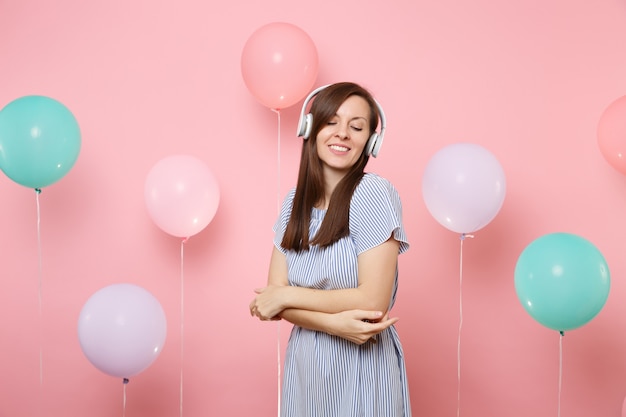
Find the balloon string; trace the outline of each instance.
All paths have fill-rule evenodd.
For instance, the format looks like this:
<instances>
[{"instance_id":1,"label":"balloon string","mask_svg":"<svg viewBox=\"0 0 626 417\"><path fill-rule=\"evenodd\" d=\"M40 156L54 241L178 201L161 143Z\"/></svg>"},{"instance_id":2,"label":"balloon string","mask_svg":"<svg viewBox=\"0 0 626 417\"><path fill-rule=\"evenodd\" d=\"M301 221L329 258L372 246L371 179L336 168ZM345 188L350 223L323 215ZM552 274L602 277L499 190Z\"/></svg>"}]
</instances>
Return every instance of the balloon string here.
<instances>
[{"instance_id":1,"label":"balloon string","mask_svg":"<svg viewBox=\"0 0 626 417\"><path fill-rule=\"evenodd\" d=\"M280 110L276 109L271 110L277 114L277 189L277 198L276 196L277 213L280 214L281 200L281 125ZM281 341L280 343L281 335L281 320L276 321L277 329L277 412L279 417L280 417L281 403Z\"/></svg>"},{"instance_id":2,"label":"balloon string","mask_svg":"<svg viewBox=\"0 0 626 417\"><path fill-rule=\"evenodd\" d=\"M277 114L277 121L278 125L277 134L277 185L276 183L277 189L277 198L276 202L277 206L277 212L280 213L281 193L281 123L280 110L273 109L271 110Z\"/></svg>"},{"instance_id":3,"label":"balloon string","mask_svg":"<svg viewBox=\"0 0 626 417\"><path fill-rule=\"evenodd\" d=\"M278 416L280 417L281 405L281 345L280 341L281 335L281 320L278 320L277 323L277 376L278 404Z\"/></svg>"},{"instance_id":4,"label":"balloon string","mask_svg":"<svg viewBox=\"0 0 626 417\"><path fill-rule=\"evenodd\" d=\"M562 384L563 362L563 342L564 332L560 330L559 343L559 368L558 391L558 412L557 416L560 417L561 413L561 400Z\"/></svg>"},{"instance_id":5,"label":"balloon string","mask_svg":"<svg viewBox=\"0 0 626 417\"><path fill-rule=\"evenodd\" d=\"M466 238L473 238L473 235L463 233L460 236L460 259L459 266L460 264L459 277L459 324L458 331L457 354L457 417L460 417L460 401L461 369L461 333L463 322L463 298L462 294L463 274L463 243Z\"/></svg>"},{"instance_id":6,"label":"balloon string","mask_svg":"<svg viewBox=\"0 0 626 417\"><path fill-rule=\"evenodd\" d=\"M43 323L43 309L42 305L43 301L42 264L41 228L40 223L41 223L39 194L41 194L41 189L35 189L36 193L37 224L37 237L38 259L38 309L40 325L40 336L39 359L39 372L40 388L43 389L43 332L44 328Z\"/></svg>"},{"instance_id":7,"label":"balloon string","mask_svg":"<svg viewBox=\"0 0 626 417\"><path fill-rule=\"evenodd\" d=\"M122 412L123 412L122 416L125 417L126 411L127 396L126 395L126 387L129 381L129 379L127 378L123 378L123 408Z\"/></svg>"},{"instance_id":8,"label":"balloon string","mask_svg":"<svg viewBox=\"0 0 626 417\"><path fill-rule=\"evenodd\" d=\"M180 255L181 259L180 275L181 273L181 286L180 291L181 297L180 302L181 308L180 317L180 341L181 348L180 353L180 361L181 365L180 370L180 403L179 407L180 417L184 416L183 415L183 379L184 357L184 245L188 238L186 238L181 241Z\"/></svg>"}]
</instances>

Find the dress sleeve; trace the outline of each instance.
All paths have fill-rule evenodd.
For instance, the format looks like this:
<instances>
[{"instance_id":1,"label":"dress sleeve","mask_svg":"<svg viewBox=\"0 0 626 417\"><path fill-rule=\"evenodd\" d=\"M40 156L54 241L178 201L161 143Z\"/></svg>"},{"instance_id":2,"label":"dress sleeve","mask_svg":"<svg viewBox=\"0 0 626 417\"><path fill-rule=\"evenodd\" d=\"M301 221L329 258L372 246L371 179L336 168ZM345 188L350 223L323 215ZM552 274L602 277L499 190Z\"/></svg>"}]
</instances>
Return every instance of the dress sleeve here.
<instances>
[{"instance_id":1,"label":"dress sleeve","mask_svg":"<svg viewBox=\"0 0 626 417\"><path fill-rule=\"evenodd\" d=\"M278 217L273 227L274 235L274 244L278 250L279 250L283 253L286 253L286 251L281 245L282 240L290 217L293 204L293 199L295 195L295 188L293 188L287 195L283 201L282 207Z\"/></svg>"},{"instance_id":2,"label":"dress sleeve","mask_svg":"<svg viewBox=\"0 0 626 417\"><path fill-rule=\"evenodd\" d=\"M388 180L375 174L368 173L364 175L353 196L350 207L350 235L356 245L357 255L385 242L392 236L400 243L399 254L403 253L408 250L409 244L402 220L402 207L399 194L393 185Z\"/></svg>"}]
</instances>

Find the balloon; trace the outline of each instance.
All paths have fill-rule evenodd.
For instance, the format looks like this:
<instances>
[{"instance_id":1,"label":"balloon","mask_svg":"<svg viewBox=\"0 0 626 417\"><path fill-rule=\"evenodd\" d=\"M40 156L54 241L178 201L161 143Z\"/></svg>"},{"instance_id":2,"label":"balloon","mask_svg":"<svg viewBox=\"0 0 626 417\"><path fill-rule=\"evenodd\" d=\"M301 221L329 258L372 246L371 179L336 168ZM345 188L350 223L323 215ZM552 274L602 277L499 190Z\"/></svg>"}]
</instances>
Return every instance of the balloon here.
<instances>
[{"instance_id":1,"label":"balloon","mask_svg":"<svg viewBox=\"0 0 626 417\"><path fill-rule=\"evenodd\" d=\"M217 182L209 169L204 162L195 157L187 155L174 155L165 158L156 163L147 175L144 194L149 215L157 226L170 235L187 238L200 232L208 225L213 218L217 210L220 194Z\"/></svg>"},{"instance_id":2,"label":"balloon","mask_svg":"<svg viewBox=\"0 0 626 417\"><path fill-rule=\"evenodd\" d=\"M99 370L109 375L124 378L135 376L150 366L162 351L166 336L166 321L165 314L159 302L149 291L132 284L125 283L111 285L100 289L89 298L80 312L78 324L78 335L81 348L88 360Z\"/></svg>"},{"instance_id":3,"label":"balloon","mask_svg":"<svg viewBox=\"0 0 626 417\"><path fill-rule=\"evenodd\" d=\"M585 239L576 235L565 233L554 233L545 235L535 240L525 248L519 257L515 269L515 287L517 295L522 305L535 320L548 328L562 332L580 327L590 321L601 311L608 297L610 285L610 274L608 266L600 251L591 243Z\"/></svg>"},{"instance_id":4,"label":"balloon","mask_svg":"<svg viewBox=\"0 0 626 417\"><path fill-rule=\"evenodd\" d=\"M602 154L611 166L621 173L626 175L626 96L622 96L613 102L606 108L601 117L598 125L597 134L597 141Z\"/></svg>"},{"instance_id":5,"label":"balloon","mask_svg":"<svg viewBox=\"0 0 626 417\"><path fill-rule=\"evenodd\" d=\"M426 167L422 180L422 191L424 201L431 215L442 225L452 231L463 234L475 232L490 223L498 213L503 203L506 191L506 181L504 171L496 158L488 151L479 145L468 143L458 143L446 146L433 155Z\"/></svg>"},{"instance_id":6,"label":"balloon","mask_svg":"<svg viewBox=\"0 0 626 417\"><path fill-rule=\"evenodd\" d=\"M6 105L0 112L0 168L10 179L19 184L31 188L40 189L56 182L66 175L73 166L78 156L81 145L80 129L74 116L63 104L51 98L33 95L19 98Z\"/></svg>"},{"instance_id":7,"label":"balloon","mask_svg":"<svg viewBox=\"0 0 626 417\"><path fill-rule=\"evenodd\" d=\"M255 98L268 108L278 110L286 108L296 103L304 97L311 89L317 77L318 71L318 54L314 43L307 33L295 25L281 22L276 22L262 26L251 35L244 46L241 58L241 70L245 84Z\"/></svg>"}]
</instances>

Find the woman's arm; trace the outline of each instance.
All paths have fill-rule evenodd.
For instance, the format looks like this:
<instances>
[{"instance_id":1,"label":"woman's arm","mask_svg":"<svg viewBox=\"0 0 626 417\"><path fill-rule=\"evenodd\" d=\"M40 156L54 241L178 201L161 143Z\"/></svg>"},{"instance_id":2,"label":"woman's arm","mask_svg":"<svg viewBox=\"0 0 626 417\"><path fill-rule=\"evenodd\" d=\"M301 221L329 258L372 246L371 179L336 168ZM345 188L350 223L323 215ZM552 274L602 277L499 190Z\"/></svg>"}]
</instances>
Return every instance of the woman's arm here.
<instances>
[{"instance_id":1,"label":"woman's arm","mask_svg":"<svg viewBox=\"0 0 626 417\"><path fill-rule=\"evenodd\" d=\"M301 327L313 330L320 331L343 338L357 344L362 344L373 338L376 335L397 322L398 318L391 318L378 311L350 310L332 314L306 310L288 309L281 312L281 317L290 322Z\"/></svg>"},{"instance_id":2,"label":"woman's arm","mask_svg":"<svg viewBox=\"0 0 626 417\"><path fill-rule=\"evenodd\" d=\"M271 256L268 276L267 287L288 287L288 271L286 259L286 256L275 247L274 246ZM257 300L258 296L249 303L250 314L258 317L262 320L280 319L276 314L270 317L261 314L258 310Z\"/></svg>"},{"instance_id":3,"label":"woman's arm","mask_svg":"<svg viewBox=\"0 0 626 417\"><path fill-rule=\"evenodd\" d=\"M398 319L389 317L383 313L386 309L378 311L350 310L332 314L308 310L290 308L282 311L281 316L271 316L273 320L282 318L298 326L327 333L333 335L338 336L357 344L363 344L377 334L394 324ZM288 286L286 257L278 250L274 248L271 258L268 279L268 286ZM250 303L250 311L252 315L258 315L261 319L268 320L260 317L256 309L256 299Z\"/></svg>"},{"instance_id":4,"label":"woman's arm","mask_svg":"<svg viewBox=\"0 0 626 417\"><path fill-rule=\"evenodd\" d=\"M329 290L321 290L291 286L287 285L287 273L286 260L283 254L275 248L270 265L270 274L267 287L255 290L258 294L251 304L251 312L264 320L271 319L286 309L295 309L315 311L323 313L336 313L348 310L358 309L372 311L388 311L395 278L399 246L399 242L392 237L384 243L360 254L357 259L358 265L358 284L356 288Z\"/></svg>"}]
</instances>

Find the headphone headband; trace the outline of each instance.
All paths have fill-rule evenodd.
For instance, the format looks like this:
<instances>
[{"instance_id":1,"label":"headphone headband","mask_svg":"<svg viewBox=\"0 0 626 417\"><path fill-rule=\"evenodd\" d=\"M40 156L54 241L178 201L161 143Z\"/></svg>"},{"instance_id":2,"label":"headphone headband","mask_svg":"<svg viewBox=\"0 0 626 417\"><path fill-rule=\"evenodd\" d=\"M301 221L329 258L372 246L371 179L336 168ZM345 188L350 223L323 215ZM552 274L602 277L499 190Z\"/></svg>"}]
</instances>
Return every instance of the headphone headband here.
<instances>
[{"instance_id":1,"label":"headphone headband","mask_svg":"<svg viewBox=\"0 0 626 417\"><path fill-rule=\"evenodd\" d=\"M317 94L331 85L329 84L314 89L305 99L302 106L297 131L297 136L308 139L311 133L313 122L313 117L311 113L306 113L306 110L309 103ZM383 108L375 98L373 98L378 110L380 121L380 132L373 132L368 140L365 150L368 156L377 157L384 138L384 134L386 127L386 120Z\"/></svg>"}]
</instances>

